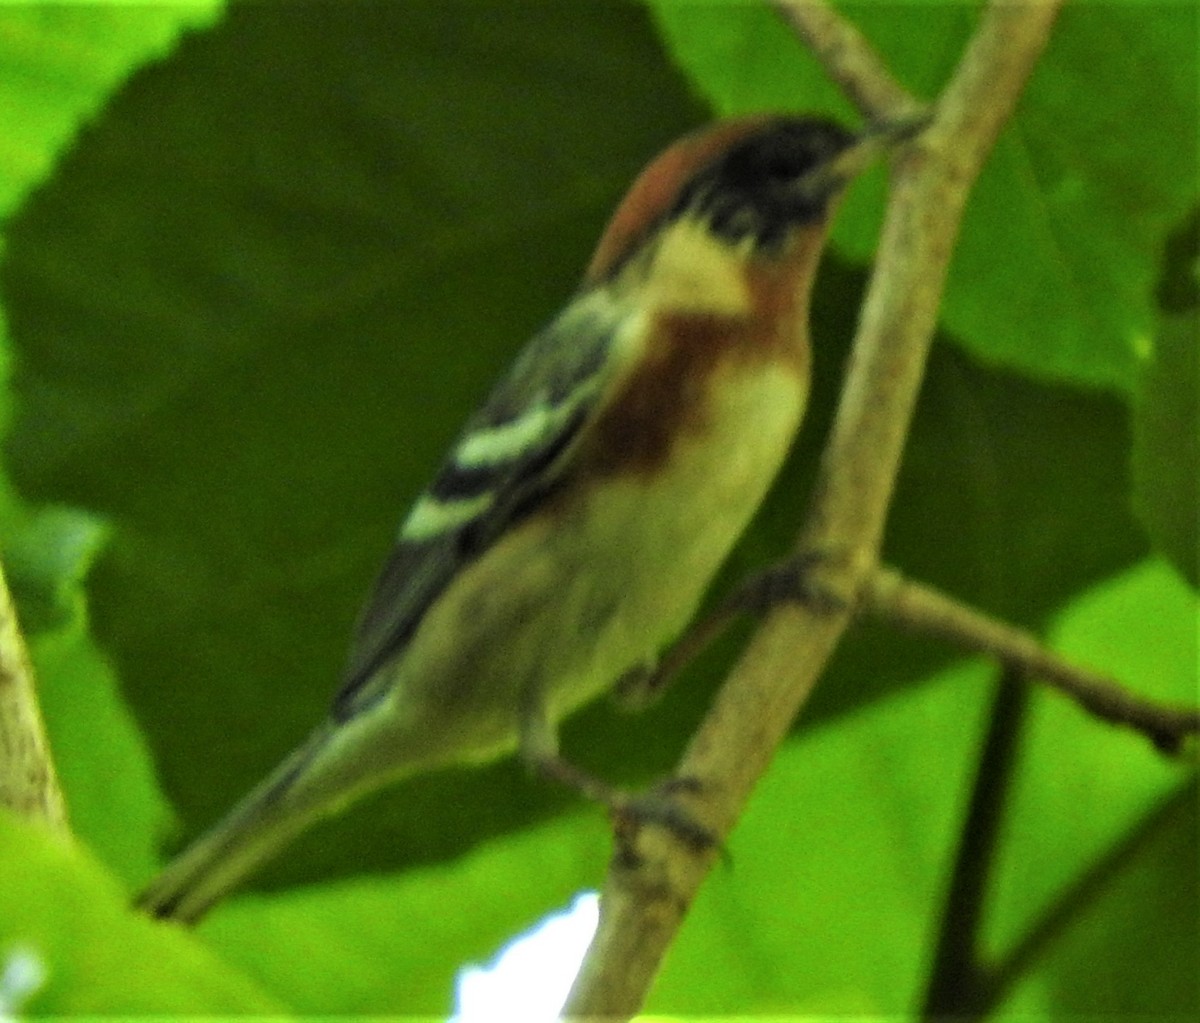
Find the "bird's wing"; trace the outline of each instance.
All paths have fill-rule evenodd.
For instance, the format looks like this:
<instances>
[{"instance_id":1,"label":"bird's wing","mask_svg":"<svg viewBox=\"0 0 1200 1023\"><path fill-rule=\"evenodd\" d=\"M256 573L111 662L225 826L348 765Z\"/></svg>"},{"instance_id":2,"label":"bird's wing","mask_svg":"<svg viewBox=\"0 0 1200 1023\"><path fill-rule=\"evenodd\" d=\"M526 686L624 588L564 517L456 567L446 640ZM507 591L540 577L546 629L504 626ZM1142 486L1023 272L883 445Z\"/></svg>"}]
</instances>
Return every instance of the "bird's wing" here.
<instances>
[{"instance_id":1,"label":"bird's wing","mask_svg":"<svg viewBox=\"0 0 1200 1023\"><path fill-rule=\"evenodd\" d=\"M510 371L468 423L432 483L419 498L401 527L399 539L377 580L360 619L333 711L343 721L374 701L385 681L369 684L380 668L401 654L424 615L462 566L480 555L528 511L555 483L624 361L620 341L629 322L628 314L602 289L580 297L563 314L529 342Z\"/></svg>"}]
</instances>

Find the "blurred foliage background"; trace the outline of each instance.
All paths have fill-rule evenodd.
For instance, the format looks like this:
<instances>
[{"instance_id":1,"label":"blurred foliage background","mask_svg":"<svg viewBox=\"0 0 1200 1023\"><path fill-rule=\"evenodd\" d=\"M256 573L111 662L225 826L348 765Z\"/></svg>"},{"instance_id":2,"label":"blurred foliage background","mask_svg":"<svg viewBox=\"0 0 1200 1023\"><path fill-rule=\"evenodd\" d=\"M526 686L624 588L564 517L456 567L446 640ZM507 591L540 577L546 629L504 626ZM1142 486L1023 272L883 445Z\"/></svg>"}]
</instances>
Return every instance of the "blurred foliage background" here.
<instances>
[{"instance_id":1,"label":"blurred foliage background","mask_svg":"<svg viewBox=\"0 0 1200 1023\"><path fill-rule=\"evenodd\" d=\"M34 653L45 714L81 849L60 850L25 828L0 820L0 957L29 946L48 962L48 982L27 1006L34 1012L448 1012L454 970L602 878L608 845L603 816L508 764L413 779L314 831L192 936L143 922L122 909L127 894L265 773L325 713L355 613L404 511L491 380L571 293L608 213L641 165L672 138L715 115L758 109L815 110L855 118L777 17L758 5L427 1L398 3L0 7L0 335L5 472L0 479L0 544ZM888 559L981 607L1046 634L1058 650L1165 700L1197 699L1197 55L1198 25L1190 4L1071 4L972 201L888 533ZM651 1007L667 1013L909 1013L919 1006L996 684L993 668L922 640L867 626L852 633L730 845L734 866L712 877L660 979ZM1011 978L1002 1012L1192 1014L1200 1010L1196 798L1188 768L1036 691L1023 716L981 942L1001 958L1048 918L1054 925ZM836 395L886 183L880 169L851 194L819 283L814 408L779 484L715 592L785 548L795 530ZM569 723L564 749L605 776L634 785L669 770L736 649L742 633L720 642L654 710L633 719L596 705ZM844 5L912 90L932 97L954 65L976 18L972 4Z\"/></svg>"}]
</instances>

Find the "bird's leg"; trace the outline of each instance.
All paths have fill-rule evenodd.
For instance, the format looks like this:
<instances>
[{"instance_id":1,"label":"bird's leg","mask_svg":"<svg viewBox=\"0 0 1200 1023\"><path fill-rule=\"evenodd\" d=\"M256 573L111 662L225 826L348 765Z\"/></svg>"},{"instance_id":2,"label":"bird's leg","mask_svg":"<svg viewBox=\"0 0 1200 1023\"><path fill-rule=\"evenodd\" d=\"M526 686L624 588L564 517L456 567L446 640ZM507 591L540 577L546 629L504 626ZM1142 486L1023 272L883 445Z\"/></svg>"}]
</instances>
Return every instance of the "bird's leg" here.
<instances>
[{"instance_id":1,"label":"bird's leg","mask_svg":"<svg viewBox=\"0 0 1200 1023\"><path fill-rule=\"evenodd\" d=\"M627 793L566 760L559 752L557 730L549 714L540 687L527 686L522 696L520 726L520 754L532 770L543 777L559 783L607 807L612 818L622 855L630 855L632 834L638 827L649 824L662 826L697 850L707 849L717 842L708 829L696 822L676 798L680 793L697 791L701 786L695 779L669 778L643 793Z\"/></svg>"},{"instance_id":2,"label":"bird's leg","mask_svg":"<svg viewBox=\"0 0 1200 1023\"><path fill-rule=\"evenodd\" d=\"M787 558L752 575L735 588L719 605L693 625L681 636L656 665L637 667L618 680L613 695L619 706L630 711L641 710L658 699L678 674L713 641L724 632L739 614L749 614L760 617L781 603L800 602L820 611L831 612L844 609L847 602L844 597L821 583L814 570L831 558L826 552L809 551Z\"/></svg>"},{"instance_id":3,"label":"bird's leg","mask_svg":"<svg viewBox=\"0 0 1200 1023\"><path fill-rule=\"evenodd\" d=\"M519 748L521 756L531 770L543 777L575 790L589 799L611 806L621 796L617 789L562 757L559 751L557 728L551 719L541 686L529 683L522 692L519 725Z\"/></svg>"}]
</instances>

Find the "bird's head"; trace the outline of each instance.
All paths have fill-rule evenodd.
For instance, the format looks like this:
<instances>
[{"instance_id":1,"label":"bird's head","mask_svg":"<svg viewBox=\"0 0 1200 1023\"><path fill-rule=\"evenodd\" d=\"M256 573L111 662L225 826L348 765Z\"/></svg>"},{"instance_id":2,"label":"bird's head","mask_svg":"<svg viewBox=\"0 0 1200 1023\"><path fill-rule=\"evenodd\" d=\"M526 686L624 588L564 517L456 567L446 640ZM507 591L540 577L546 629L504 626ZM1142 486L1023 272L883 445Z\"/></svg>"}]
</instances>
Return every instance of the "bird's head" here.
<instances>
[{"instance_id":1,"label":"bird's head","mask_svg":"<svg viewBox=\"0 0 1200 1023\"><path fill-rule=\"evenodd\" d=\"M921 117L874 125L856 134L824 118L777 115L758 115L722 121L686 136L669 147L645 168L618 207L593 256L584 280L595 283L612 277L651 240L674 222L693 221L722 243L767 255L781 251L792 234L806 228L823 228L838 196L847 184L882 153L917 134L928 119Z\"/></svg>"}]
</instances>

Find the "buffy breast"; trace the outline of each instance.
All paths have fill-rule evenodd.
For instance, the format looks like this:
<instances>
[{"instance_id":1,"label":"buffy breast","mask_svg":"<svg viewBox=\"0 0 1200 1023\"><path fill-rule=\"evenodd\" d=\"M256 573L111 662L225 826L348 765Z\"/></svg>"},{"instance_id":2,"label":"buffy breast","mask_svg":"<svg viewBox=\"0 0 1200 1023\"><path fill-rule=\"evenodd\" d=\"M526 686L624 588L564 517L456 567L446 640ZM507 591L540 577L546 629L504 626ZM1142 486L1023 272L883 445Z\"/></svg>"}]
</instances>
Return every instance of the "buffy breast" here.
<instances>
[{"instance_id":1,"label":"buffy breast","mask_svg":"<svg viewBox=\"0 0 1200 1023\"><path fill-rule=\"evenodd\" d=\"M711 581L758 508L786 456L802 414L806 393L803 379L779 364L726 362L716 366L708 378L691 384L706 391L702 415L667 442L666 436L642 430L632 442L637 451L607 478L584 490L565 512L551 544L590 551L595 561L590 571L579 574L560 596L561 627L575 639L582 631L592 639L589 664L562 665L564 677L576 679L559 694L561 714L589 699L630 668L653 661L689 622ZM628 428L633 423L613 421L608 429Z\"/></svg>"}]
</instances>

